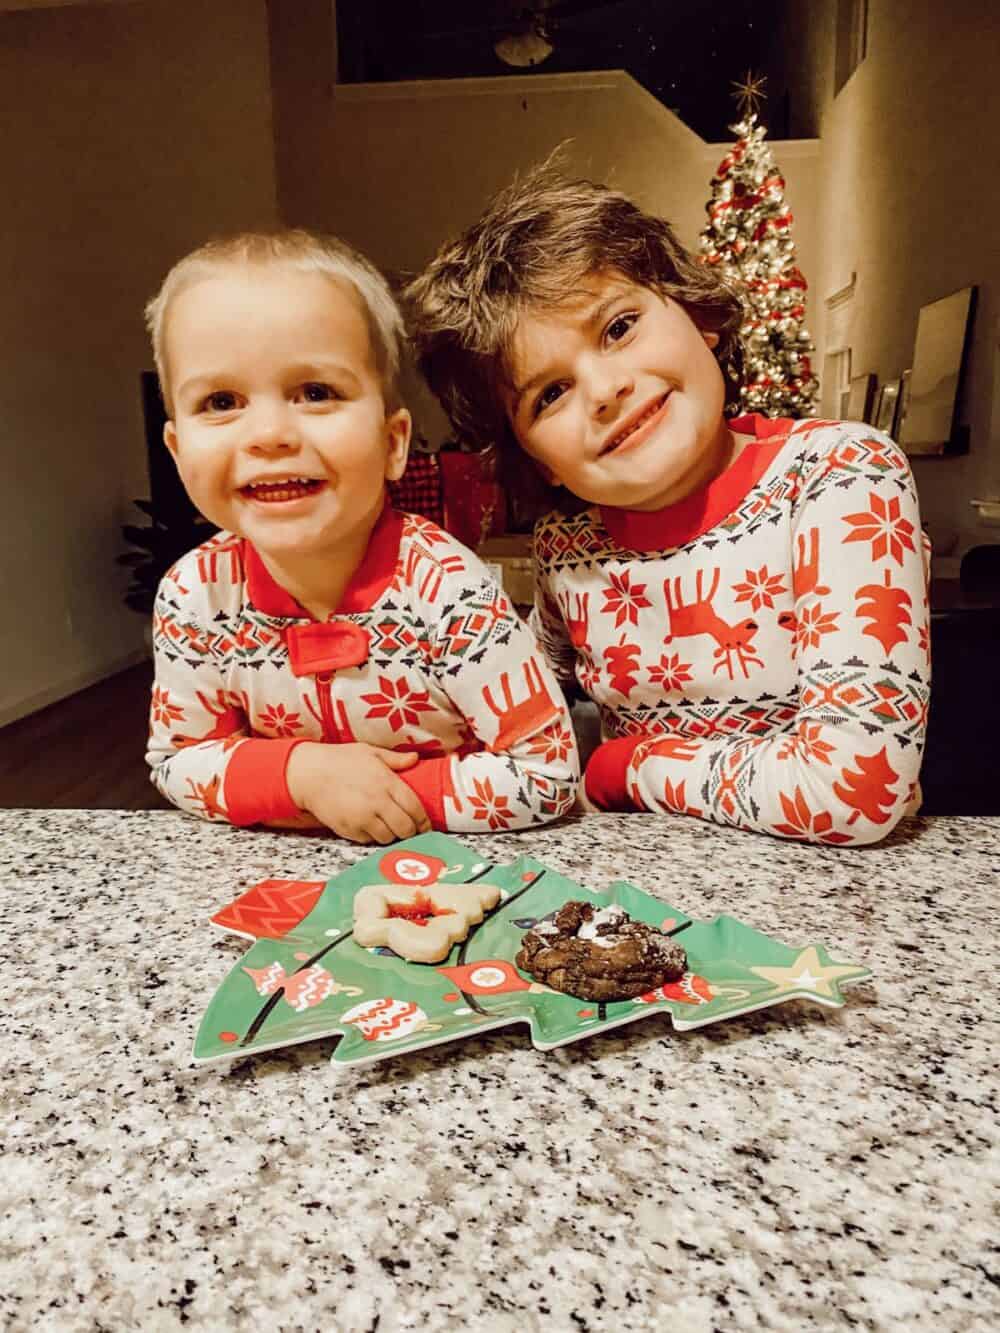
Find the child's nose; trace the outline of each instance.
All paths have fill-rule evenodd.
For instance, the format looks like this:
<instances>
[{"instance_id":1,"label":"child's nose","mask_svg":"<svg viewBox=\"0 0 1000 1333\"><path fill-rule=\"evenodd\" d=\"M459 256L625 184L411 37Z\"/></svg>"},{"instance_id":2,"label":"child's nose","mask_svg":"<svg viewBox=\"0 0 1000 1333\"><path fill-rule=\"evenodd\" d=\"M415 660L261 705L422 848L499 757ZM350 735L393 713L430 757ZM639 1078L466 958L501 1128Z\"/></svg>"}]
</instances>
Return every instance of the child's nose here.
<instances>
[{"instance_id":1,"label":"child's nose","mask_svg":"<svg viewBox=\"0 0 1000 1333\"><path fill-rule=\"evenodd\" d=\"M615 405L628 398L634 387L634 382L632 377L624 366L605 363L594 368L590 376L589 395L594 416L599 419L605 418L614 411Z\"/></svg>"},{"instance_id":2,"label":"child's nose","mask_svg":"<svg viewBox=\"0 0 1000 1333\"><path fill-rule=\"evenodd\" d=\"M245 418L248 427L247 447L256 452L285 452L298 449L300 442L297 416L288 403L261 403Z\"/></svg>"}]
</instances>

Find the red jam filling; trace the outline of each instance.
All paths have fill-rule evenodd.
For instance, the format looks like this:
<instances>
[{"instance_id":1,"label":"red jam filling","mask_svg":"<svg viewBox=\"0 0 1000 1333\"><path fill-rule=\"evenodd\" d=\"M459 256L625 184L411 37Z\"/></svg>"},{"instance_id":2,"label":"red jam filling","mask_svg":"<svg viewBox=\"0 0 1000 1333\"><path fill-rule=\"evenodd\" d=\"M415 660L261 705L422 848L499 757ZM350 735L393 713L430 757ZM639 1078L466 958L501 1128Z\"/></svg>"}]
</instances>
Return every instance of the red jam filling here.
<instances>
[{"instance_id":1,"label":"red jam filling","mask_svg":"<svg viewBox=\"0 0 1000 1333\"><path fill-rule=\"evenodd\" d=\"M439 916L453 914L452 909L440 907L424 894L416 893L412 902L388 903L388 917L393 918L400 918L408 920L419 926L425 926L430 919Z\"/></svg>"}]
</instances>

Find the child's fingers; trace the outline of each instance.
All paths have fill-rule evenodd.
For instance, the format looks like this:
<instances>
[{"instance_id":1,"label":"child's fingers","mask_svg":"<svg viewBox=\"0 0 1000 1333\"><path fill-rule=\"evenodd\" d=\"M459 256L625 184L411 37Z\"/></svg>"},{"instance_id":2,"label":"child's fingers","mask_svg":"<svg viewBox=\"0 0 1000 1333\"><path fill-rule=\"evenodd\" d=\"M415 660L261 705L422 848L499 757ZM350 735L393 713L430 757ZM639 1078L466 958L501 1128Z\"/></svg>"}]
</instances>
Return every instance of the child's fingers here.
<instances>
[{"instance_id":1,"label":"child's fingers","mask_svg":"<svg viewBox=\"0 0 1000 1333\"><path fill-rule=\"evenodd\" d=\"M386 845L395 841L401 836L408 836L397 834L380 812L379 814L373 814L366 826L366 832L373 841L381 845Z\"/></svg>"},{"instance_id":2,"label":"child's fingers","mask_svg":"<svg viewBox=\"0 0 1000 1333\"><path fill-rule=\"evenodd\" d=\"M378 749L374 751L379 759L388 767L394 770L399 770L409 768L418 760L419 756L415 751L396 751L384 749Z\"/></svg>"},{"instance_id":3,"label":"child's fingers","mask_svg":"<svg viewBox=\"0 0 1000 1333\"><path fill-rule=\"evenodd\" d=\"M388 794L396 806L400 808L410 820L415 831L428 831L430 824L423 805L418 795L405 783L398 779L392 783ZM400 836L414 836L412 832Z\"/></svg>"},{"instance_id":4,"label":"child's fingers","mask_svg":"<svg viewBox=\"0 0 1000 1333\"><path fill-rule=\"evenodd\" d=\"M411 837L418 831L416 822L412 815L389 797L380 807L376 816L390 829L395 839L403 839Z\"/></svg>"}]
</instances>

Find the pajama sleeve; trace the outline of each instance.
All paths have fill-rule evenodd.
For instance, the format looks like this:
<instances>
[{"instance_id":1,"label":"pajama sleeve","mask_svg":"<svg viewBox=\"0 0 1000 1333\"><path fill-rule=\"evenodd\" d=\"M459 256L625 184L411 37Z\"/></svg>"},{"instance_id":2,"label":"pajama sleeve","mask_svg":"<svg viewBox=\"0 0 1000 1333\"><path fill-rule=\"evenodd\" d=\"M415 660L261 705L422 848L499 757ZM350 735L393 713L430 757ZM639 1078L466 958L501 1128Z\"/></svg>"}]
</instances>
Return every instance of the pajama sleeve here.
<instances>
[{"instance_id":1,"label":"pajama sleeve","mask_svg":"<svg viewBox=\"0 0 1000 1333\"><path fill-rule=\"evenodd\" d=\"M187 557L164 577L157 595L153 621L155 675L151 699L149 739L146 756L154 785L164 797L181 809L207 819L242 825L259 823L294 824L304 821L289 794L285 778L288 756L298 741L250 736L244 698L228 687L224 650L212 625L213 616L194 568L187 568Z\"/></svg>"},{"instance_id":2,"label":"pajama sleeve","mask_svg":"<svg viewBox=\"0 0 1000 1333\"><path fill-rule=\"evenodd\" d=\"M478 582L452 599L438 620L432 652L437 680L466 724L469 744L456 753L424 761L399 775L418 793L435 828L459 833L523 828L554 819L573 806L579 774L578 754L569 712L561 689L529 630L483 566L477 561L469 569Z\"/></svg>"},{"instance_id":3,"label":"pajama sleeve","mask_svg":"<svg viewBox=\"0 0 1000 1333\"><path fill-rule=\"evenodd\" d=\"M889 438L870 430L864 438L878 445L878 467L861 469L844 465L843 439L806 474L792 509L791 567L794 608L777 619L797 669L797 713L788 726L775 735L700 738L676 735L619 739L598 750L587 775L587 794L608 809L623 784L630 808L681 811L720 823L817 843L860 844L881 840L901 818L916 791L929 703L929 621L923 541L914 484L905 458Z\"/></svg>"},{"instance_id":4,"label":"pajama sleeve","mask_svg":"<svg viewBox=\"0 0 1000 1333\"><path fill-rule=\"evenodd\" d=\"M534 600L529 624L542 653L563 688L569 689L576 685L575 665L577 654L573 636L578 633L581 643L586 636L586 604L589 594L573 597L566 593L561 594L566 614L562 614L560 604L547 576L541 570L541 565L536 556L535 565L536 570ZM572 616L575 602L576 617Z\"/></svg>"}]
</instances>

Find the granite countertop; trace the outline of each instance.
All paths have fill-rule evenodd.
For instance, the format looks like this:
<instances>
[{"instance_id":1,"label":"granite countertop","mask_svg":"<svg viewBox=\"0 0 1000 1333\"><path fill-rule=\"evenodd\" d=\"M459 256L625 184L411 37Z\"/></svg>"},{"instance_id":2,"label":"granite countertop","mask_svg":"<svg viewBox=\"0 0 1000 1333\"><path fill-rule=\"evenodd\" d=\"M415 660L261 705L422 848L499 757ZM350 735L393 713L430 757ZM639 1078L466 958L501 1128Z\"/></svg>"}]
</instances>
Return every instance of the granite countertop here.
<instances>
[{"instance_id":1,"label":"granite countertop","mask_svg":"<svg viewBox=\"0 0 1000 1333\"><path fill-rule=\"evenodd\" d=\"M952 818L908 821L881 847L854 850L804 846L670 816L582 816L533 833L476 838L476 849L499 861L526 852L595 887L625 877L700 918L725 910L791 944L826 943L834 956L868 963L874 977L852 987L841 1010L795 1001L680 1035L662 1015L542 1054L519 1026L361 1067L330 1067L331 1038L222 1064L193 1065L192 1042L209 995L246 946L207 927L209 914L243 888L267 877L327 878L366 852L337 841L204 824L175 812L1 811L5 1135L0 1234L0 1315L6 1329L109 1329L451 1330L802 1329L985 1330L1000 1325L996 1262L998 1012L995 915L1000 874L1000 821Z\"/></svg>"}]
</instances>

